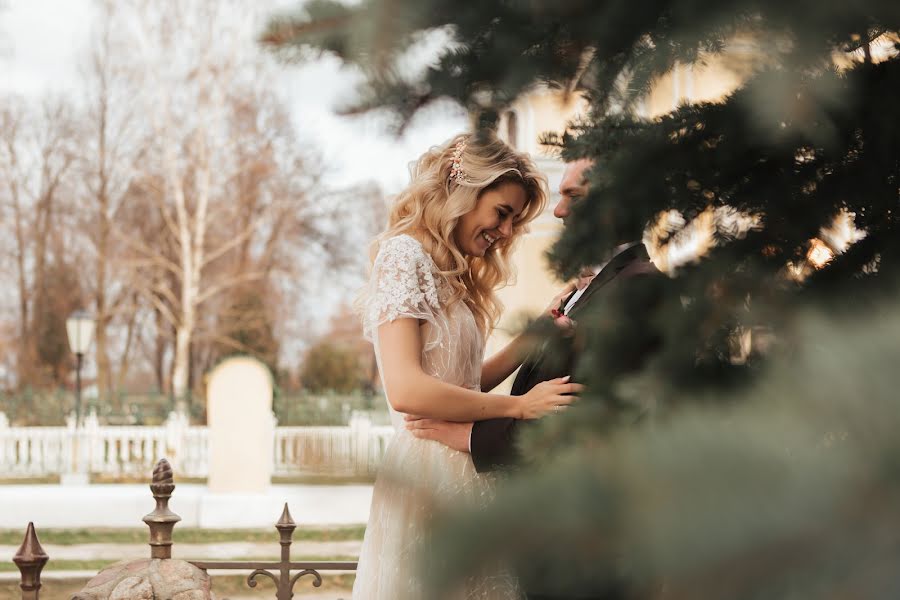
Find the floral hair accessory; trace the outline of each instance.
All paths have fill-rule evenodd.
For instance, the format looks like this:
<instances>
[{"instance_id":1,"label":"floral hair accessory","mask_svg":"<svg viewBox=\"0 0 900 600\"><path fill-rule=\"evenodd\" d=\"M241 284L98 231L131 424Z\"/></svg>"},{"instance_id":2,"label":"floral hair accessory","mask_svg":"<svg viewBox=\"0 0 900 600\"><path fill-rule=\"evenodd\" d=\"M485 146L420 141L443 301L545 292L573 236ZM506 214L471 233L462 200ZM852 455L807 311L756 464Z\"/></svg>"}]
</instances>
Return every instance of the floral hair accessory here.
<instances>
[{"instance_id":1,"label":"floral hair accessory","mask_svg":"<svg viewBox=\"0 0 900 600\"><path fill-rule=\"evenodd\" d=\"M467 145L465 140L460 140L456 145L454 149L450 174L450 180L455 180L457 184L464 184L467 180L462 167L462 155Z\"/></svg>"}]
</instances>

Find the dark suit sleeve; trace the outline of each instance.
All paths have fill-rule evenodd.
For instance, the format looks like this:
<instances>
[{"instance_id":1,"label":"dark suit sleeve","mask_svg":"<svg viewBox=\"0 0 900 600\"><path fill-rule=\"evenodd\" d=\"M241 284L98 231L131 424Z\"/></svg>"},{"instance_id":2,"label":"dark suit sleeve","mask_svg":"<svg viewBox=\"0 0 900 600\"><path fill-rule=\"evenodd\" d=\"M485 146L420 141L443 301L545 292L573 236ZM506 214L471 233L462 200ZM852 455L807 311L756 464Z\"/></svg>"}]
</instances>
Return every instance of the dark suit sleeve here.
<instances>
[{"instance_id":1,"label":"dark suit sleeve","mask_svg":"<svg viewBox=\"0 0 900 600\"><path fill-rule=\"evenodd\" d=\"M477 472L481 473L509 467L516 464L519 459L519 455L516 444L516 435L521 421L511 418L500 418L474 422L471 435L470 444L471 456Z\"/></svg>"},{"instance_id":2,"label":"dark suit sleeve","mask_svg":"<svg viewBox=\"0 0 900 600\"><path fill-rule=\"evenodd\" d=\"M476 471L483 472L513 467L520 464L522 457L518 447L518 436L523 426L527 427L538 421L525 421L509 418L475 421L473 426L470 442L470 451ZM555 347L550 352L545 344L535 351L524 363L516 376L510 392L512 396L524 395L540 382L571 374L574 356L571 341L563 340L563 345Z\"/></svg>"},{"instance_id":3,"label":"dark suit sleeve","mask_svg":"<svg viewBox=\"0 0 900 600\"><path fill-rule=\"evenodd\" d=\"M519 462L520 456L517 445L518 429L522 421L511 418L498 418L474 422L470 440L470 451L476 471L480 473L512 467ZM537 383L534 378L539 374L542 362L542 353L538 352L525 361L515 378L510 392L512 396L522 395Z\"/></svg>"}]
</instances>

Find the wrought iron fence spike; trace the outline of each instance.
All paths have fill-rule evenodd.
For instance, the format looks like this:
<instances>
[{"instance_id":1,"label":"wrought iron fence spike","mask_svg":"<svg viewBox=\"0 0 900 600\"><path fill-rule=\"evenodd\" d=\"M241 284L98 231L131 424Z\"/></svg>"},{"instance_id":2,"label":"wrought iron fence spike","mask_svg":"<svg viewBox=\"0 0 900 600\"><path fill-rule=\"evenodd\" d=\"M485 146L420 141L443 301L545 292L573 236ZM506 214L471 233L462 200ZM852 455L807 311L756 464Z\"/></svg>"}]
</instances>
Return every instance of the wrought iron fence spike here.
<instances>
[{"instance_id":1,"label":"wrought iron fence spike","mask_svg":"<svg viewBox=\"0 0 900 600\"><path fill-rule=\"evenodd\" d=\"M48 561L49 557L40 544L33 522L29 522L24 539L12 560L20 570L20 586L23 600L39 600L39 591L42 586L40 579L41 572Z\"/></svg>"},{"instance_id":2,"label":"wrought iron fence spike","mask_svg":"<svg viewBox=\"0 0 900 600\"><path fill-rule=\"evenodd\" d=\"M276 525L276 527L281 527L288 526L295 527L296 525L289 511L288 503L285 502L283 511L279 520Z\"/></svg>"},{"instance_id":3,"label":"wrought iron fence spike","mask_svg":"<svg viewBox=\"0 0 900 600\"><path fill-rule=\"evenodd\" d=\"M33 522L29 522L27 526L26 533L22 543L17 551L14 560L25 561L36 561L48 557L41 545L36 532Z\"/></svg>"}]
</instances>

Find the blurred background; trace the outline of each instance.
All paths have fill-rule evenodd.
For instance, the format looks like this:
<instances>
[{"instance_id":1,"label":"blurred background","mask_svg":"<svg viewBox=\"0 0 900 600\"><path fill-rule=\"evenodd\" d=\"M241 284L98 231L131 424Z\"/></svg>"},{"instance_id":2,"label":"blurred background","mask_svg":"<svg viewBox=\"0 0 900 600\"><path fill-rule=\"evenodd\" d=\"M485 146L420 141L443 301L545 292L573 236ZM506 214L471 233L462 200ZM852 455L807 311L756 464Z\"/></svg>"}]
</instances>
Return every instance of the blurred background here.
<instances>
[{"instance_id":1,"label":"blurred background","mask_svg":"<svg viewBox=\"0 0 900 600\"><path fill-rule=\"evenodd\" d=\"M511 145L532 154L551 182L552 200L516 252L517 281L500 293L507 309L488 346L495 349L547 304L563 281L625 239L641 239L663 276L649 288L614 297L581 325L590 333L579 372L591 389L575 409L524 436L522 453L534 466L503 479L496 503L479 514L450 515L436 534L447 565L431 575L437 589L494 556L505 557L526 583L558 595L622 581L647 598L897 598L897 414L898 256L900 252L899 6L894 2L671 1L640 5L604 2L288 1L0 0L0 478L6 545L22 537L27 503L37 495L72 502L74 486L87 490L81 502L115 532L52 519L58 509L40 508L54 526L48 536L77 582L123 553L111 546L84 560L85 545L116 539L142 557L127 513L97 510L98 484L144 481L157 453L168 452L190 498L207 498L213 485L209 396L214 371L234 356L252 356L271 373L272 430L259 439L273 443L275 459L255 511L234 503L248 524L235 532L223 512L206 515L221 534L185 529L201 554L224 544L230 559L263 552L269 499L289 495L305 505L311 557L356 557L379 459L391 436L371 350L349 305L366 277L369 240L382 229L390 199L407 182L409 161L460 131L491 129ZM592 157L591 190L565 231L551 213L565 160ZM616 358L644 338L656 343L632 369L622 369ZM340 575L328 595L345 598L352 578Z\"/></svg>"}]
</instances>

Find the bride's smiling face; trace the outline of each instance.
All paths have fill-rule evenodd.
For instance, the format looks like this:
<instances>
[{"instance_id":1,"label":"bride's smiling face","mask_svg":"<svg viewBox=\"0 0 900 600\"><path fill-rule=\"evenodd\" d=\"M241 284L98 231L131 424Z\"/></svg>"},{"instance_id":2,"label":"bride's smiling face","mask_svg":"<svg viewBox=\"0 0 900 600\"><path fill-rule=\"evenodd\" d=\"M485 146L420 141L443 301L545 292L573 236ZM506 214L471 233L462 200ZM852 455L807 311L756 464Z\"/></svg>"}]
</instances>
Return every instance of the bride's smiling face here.
<instances>
[{"instance_id":1,"label":"bride's smiling face","mask_svg":"<svg viewBox=\"0 0 900 600\"><path fill-rule=\"evenodd\" d=\"M462 255L483 257L490 247L500 240L511 237L513 230L513 225L519 218L527 203L526 191L520 183L509 181L487 189L480 195L473 210L460 217L454 230L454 240Z\"/></svg>"}]
</instances>

